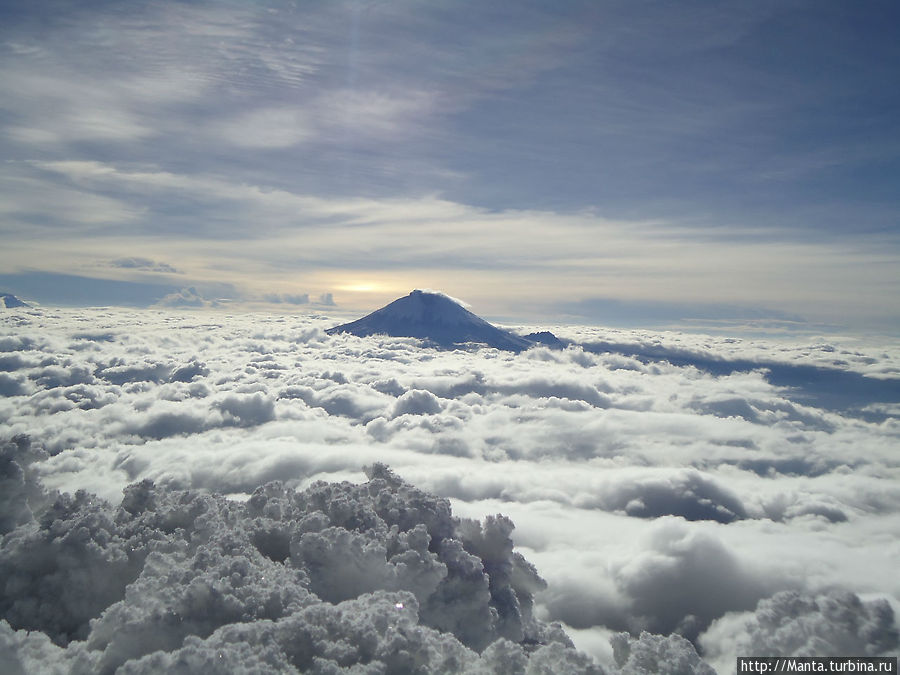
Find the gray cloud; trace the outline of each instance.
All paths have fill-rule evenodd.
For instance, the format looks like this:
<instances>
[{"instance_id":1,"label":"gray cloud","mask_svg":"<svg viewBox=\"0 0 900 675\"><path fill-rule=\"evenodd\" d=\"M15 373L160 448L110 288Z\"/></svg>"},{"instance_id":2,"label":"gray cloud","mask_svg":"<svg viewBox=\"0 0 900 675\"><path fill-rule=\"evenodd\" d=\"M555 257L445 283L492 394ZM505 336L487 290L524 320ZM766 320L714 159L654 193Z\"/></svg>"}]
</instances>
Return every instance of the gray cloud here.
<instances>
[{"instance_id":1,"label":"gray cloud","mask_svg":"<svg viewBox=\"0 0 900 675\"><path fill-rule=\"evenodd\" d=\"M126 365L120 362L113 361L110 365L99 368L96 372L96 376L117 385L136 382L149 382L158 383L168 380L172 370L171 366L163 362L145 361Z\"/></svg>"},{"instance_id":2,"label":"gray cloud","mask_svg":"<svg viewBox=\"0 0 900 675\"><path fill-rule=\"evenodd\" d=\"M40 386L45 389L50 389L77 384L89 384L94 382L94 375L86 366L70 365L49 365L42 368L37 372L32 375L32 379Z\"/></svg>"},{"instance_id":3,"label":"gray cloud","mask_svg":"<svg viewBox=\"0 0 900 675\"><path fill-rule=\"evenodd\" d=\"M770 584L784 583L774 579L767 580L755 570L743 564L725 544L714 536L692 531L675 521L663 520L650 527L627 559L607 560L609 574L604 581L596 580L586 584L580 574L567 573L560 579L551 578L549 588L542 598L553 615L574 628L587 628L598 625L639 633L643 631L666 634L675 632L693 640L714 620L727 612L754 607L759 599L768 596Z\"/></svg>"},{"instance_id":4,"label":"gray cloud","mask_svg":"<svg viewBox=\"0 0 900 675\"><path fill-rule=\"evenodd\" d=\"M215 300L210 300L202 296L195 287L188 287L180 290L174 293L167 294L156 303L157 306L166 307L188 307L192 308L205 307L215 307L220 304Z\"/></svg>"},{"instance_id":5,"label":"gray cloud","mask_svg":"<svg viewBox=\"0 0 900 675\"><path fill-rule=\"evenodd\" d=\"M10 375L6 373L0 373L0 395L5 396L13 396L22 395L29 392L29 390L25 383L23 378Z\"/></svg>"},{"instance_id":6,"label":"gray cloud","mask_svg":"<svg viewBox=\"0 0 900 675\"><path fill-rule=\"evenodd\" d=\"M225 415L226 420L239 426L255 426L273 420L275 416L274 400L257 393L250 395L230 395L215 404L217 409Z\"/></svg>"},{"instance_id":7,"label":"gray cloud","mask_svg":"<svg viewBox=\"0 0 900 675\"><path fill-rule=\"evenodd\" d=\"M0 550L0 568L7 582L0 594L0 656L10 669L49 670L76 661L79 670L149 672L178 663L200 668L213 656L217 668L264 665L288 672L357 665L393 672L435 671L492 672L511 661L523 672L532 658L539 669L552 664L573 673L600 673L587 655L577 653L558 625L547 625L532 616L533 593L544 585L534 569L513 547L509 519L487 518L484 524L453 518L448 502L407 485L382 464L368 468L369 481L360 485L318 483L299 493L272 482L255 490L244 504L196 491L165 491L148 480L128 486L118 508L85 492L60 495L51 504L36 482L8 497L19 509ZM3 451L4 481L19 480L29 465L28 447L21 444Z\"/></svg>"},{"instance_id":8,"label":"gray cloud","mask_svg":"<svg viewBox=\"0 0 900 675\"><path fill-rule=\"evenodd\" d=\"M194 359L189 363L176 368L169 376L171 382L190 382L194 379L207 376L210 372L204 363L198 361Z\"/></svg>"},{"instance_id":9,"label":"gray cloud","mask_svg":"<svg viewBox=\"0 0 900 675\"><path fill-rule=\"evenodd\" d=\"M286 303L284 304L301 305L309 304L310 300L309 294L266 294L263 299L267 302L277 304Z\"/></svg>"},{"instance_id":10,"label":"gray cloud","mask_svg":"<svg viewBox=\"0 0 900 675\"><path fill-rule=\"evenodd\" d=\"M688 520L710 520L726 523L746 517L747 513L742 501L731 491L696 471L679 471L660 476L650 476L630 481L618 481L597 495L598 502L604 508L610 510L620 510L631 516L644 517L657 517L665 515L678 515ZM590 500L579 500L580 506L591 506Z\"/></svg>"},{"instance_id":11,"label":"gray cloud","mask_svg":"<svg viewBox=\"0 0 900 675\"><path fill-rule=\"evenodd\" d=\"M324 293L319 296L316 303L325 306L336 306L332 293Z\"/></svg>"},{"instance_id":12,"label":"gray cloud","mask_svg":"<svg viewBox=\"0 0 900 675\"><path fill-rule=\"evenodd\" d=\"M0 371L5 372L12 372L26 367L30 367L37 364L27 358L29 357L16 353L0 355Z\"/></svg>"},{"instance_id":13,"label":"gray cloud","mask_svg":"<svg viewBox=\"0 0 900 675\"><path fill-rule=\"evenodd\" d=\"M667 523L654 530L644 552L635 559L616 569L614 575L617 585L631 600L631 611L639 626L657 633L677 632L693 639L714 619L729 611L752 607L766 591L761 579L756 579L722 543L711 537L691 533L678 525Z\"/></svg>"},{"instance_id":14,"label":"gray cloud","mask_svg":"<svg viewBox=\"0 0 900 675\"><path fill-rule=\"evenodd\" d=\"M393 408L391 414L392 417L397 417L403 415L433 415L441 412L442 408L440 401L435 395L428 391L422 390L411 390L400 395Z\"/></svg>"},{"instance_id":15,"label":"gray cloud","mask_svg":"<svg viewBox=\"0 0 900 675\"><path fill-rule=\"evenodd\" d=\"M623 675L650 675L654 673L677 673L687 675L715 675L715 671L699 657L691 642L677 635L663 636L642 631L637 639L626 633L616 634L611 640L615 662Z\"/></svg>"},{"instance_id":16,"label":"gray cloud","mask_svg":"<svg viewBox=\"0 0 900 675\"><path fill-rule=\"evenodd\" d=\"M154 261L154 260L142 257L126 257L112 260L109 263L110 266L123 269L130 269L163 273L170 274L178 274L179 271L167 263Z\"/></svg>"},{"instance_id":17,"label":"gray cloud","mask_svg":"<svg viewBox=\"0 0 900 675\"><path fill-rule=\"evenodd\" d=\"M727 615L717 621L699 638L710 659L720 666L722 672L734 672L735 655L753 654L811 656L830 654L872 656L895 654L900 642L900 636L891 605L884 599L864 600L850 591L832 590L816 595L785 591L761 601L754 611Z\"/></svg>"}]
</instances>

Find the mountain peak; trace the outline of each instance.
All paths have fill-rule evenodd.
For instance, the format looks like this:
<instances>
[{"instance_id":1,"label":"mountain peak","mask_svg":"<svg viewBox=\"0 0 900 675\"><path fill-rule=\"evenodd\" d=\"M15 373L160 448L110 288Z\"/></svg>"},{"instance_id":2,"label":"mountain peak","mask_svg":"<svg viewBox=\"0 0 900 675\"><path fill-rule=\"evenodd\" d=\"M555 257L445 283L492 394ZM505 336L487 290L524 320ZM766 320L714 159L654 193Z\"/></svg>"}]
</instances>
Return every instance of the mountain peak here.
<instances>
[{"instance_id":1,"label":"mountain peak","mask_svg":"<svg viewBox=\"0 0 900 675\"><path fill-rule=\"evenodd\" d=\"M362 337L379 334L397 337L412 337L422 339L444 347L450 347L467 343L481 343L500 349L519 352L533 345L531 341L492 325L465 308L460 301L441 292L427 289L417 289L358 320L328 329L327 334L348 333Z\"/></svg>"},{"instance_id":2,"label":"mountain peak","mask_svg":"<svg viewBox=\"0 0 900 675\"><path fill-rule=\"evenodd\" d=\"M0 307L5 308L19 308L21 307L28 308L31 306L9 293L0 293Z\"/></svg>"},{"instance_id":3,"label":"mountain peak","mask_svg":"<svg viewBox=\"0 0 900 675\"><path fill-rule=\"evenodd\" d=\"M467 309L471 306L464 301L444 293L442 291L424 288L426 289L414 289L409 295L410 297L433 296L437 296L446 300L448 300L466 309Z\"/></svg>"}]
</instances>

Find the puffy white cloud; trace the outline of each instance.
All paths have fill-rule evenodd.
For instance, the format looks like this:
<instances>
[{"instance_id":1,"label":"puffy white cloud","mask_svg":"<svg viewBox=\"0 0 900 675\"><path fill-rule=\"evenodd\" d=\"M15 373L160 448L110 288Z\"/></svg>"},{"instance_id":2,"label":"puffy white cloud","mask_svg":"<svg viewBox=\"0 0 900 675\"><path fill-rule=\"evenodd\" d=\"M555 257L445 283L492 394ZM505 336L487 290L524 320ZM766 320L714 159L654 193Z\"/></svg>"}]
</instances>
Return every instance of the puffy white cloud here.
<instances>
[{"instance_id":1,"label":"puffy white cloud","mask_svg":"<svg viewBox=\"0 0 900 675\"><path fill-rule=\"evenodd\" d=\"M6 583L0 593L0 661L12 672L27 670L85 672L151 672L174 668L193 672L215 662L216 668L273 667L286 672L314 672L358 665L390 672L497 672L514 662L517 672L541 672L552 662L570 673L600 673L589 657L575 652L561 628L538 621L532 615L533 595L544 583L530 564L513 549L511 521L500 516L482 524L453 518L448 502L407 485L382 464L368 468L369 480L361 485L316 483L302 491L288 490L277 482L258 488L243 504L198 491L167 491L145 481L128 486L118 508L85 492L60 495L51 504L40 488L14 495L22 515L5 536L0 565ZM28 447L20 442L3 457L22 471L29 463Z\"/></svg>"},{"instance_id":2,"label":"puffy white cloud","mask_svg":"<svg viewBox=\"0 0 900 675\"><path fill-rule=\"evenodd\" d=\"M442 408L440 401L435 395L428 391L415 389L406 392L399 396L391 412L391 417L397 417L403 415L433 415L441 412Z\"/></svg>"},{"instance_id":3,"label":"puffy white cloud","mask_svg":"<svg viewBox=\"0 0 900 675\"><path fill-rule=\"evenodd\" d=\"M626 633L619 633L611 640L615 661L623 675L648 675L652 674L669 675L715 675L715 671L706 663L701 660L691 643L677 635L663 636L642 632L637 640Z\"/></svg>"},{"instance_id":4,"label":"puffy white cloud","mask_svg":"<svg viewBox=\"0 0 900 675\"><path fill-rule=\"evenodd\" d=\"M749 655L788 656L852 655L857 656L895 655L900 641L892 606L884 598L864 600L850 591L831 590L815 595L791 591L782 592L760 602L755 610L741 613L730 613L717 620L700 638L709 659L717 664L722 672L733 672L736 656Z\"/></svg>"},{"instance_id":5,"label":"puffy white cloud","mask_svg":"<svg viewBox=\"0 0 900 675\"><path fill-rule=\"evenodd\" d=\"M679 632L692 638L713 619L730 610L751 607L765 594L765 585L758 579L718 540L701 532L692 532L679 523L663 521L651 531L641 553L630 560L615 565L613 575L616 585L630 600L633 619L639 625L657 633Z\"/></svg>"},{"instance_id":6,"label":"puffy white cloud","mask_svg":"<svg viewBox=\"0 0 900 675\"><path fill-rule=\"evenodd\" d=\"M0 372L0 395L5 397L23 395L30 391L22 377Z\"/></svg>"}]
</instances>

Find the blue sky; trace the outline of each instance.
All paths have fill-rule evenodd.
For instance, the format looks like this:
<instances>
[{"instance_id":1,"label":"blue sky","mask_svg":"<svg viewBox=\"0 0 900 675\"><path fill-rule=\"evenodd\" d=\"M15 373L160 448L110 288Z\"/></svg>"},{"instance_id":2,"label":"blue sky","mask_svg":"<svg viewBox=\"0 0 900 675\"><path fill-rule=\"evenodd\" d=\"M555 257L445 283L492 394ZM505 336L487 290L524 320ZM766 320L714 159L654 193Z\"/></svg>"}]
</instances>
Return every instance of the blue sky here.
<instances>
[{"instance_id":1,"label":"blue sky","mask_svg":"<svg viewBox=\"0 0 900 675\"><path fill-rule=\"evenodd\" d=\"M346 311L372 309L416 287L438 288L468 301L482 315L537 320L631 321L786 321L864 330L896 330L900 321L900 189L899 7L894 2L593 2L3 3L0 18L0 237L0 288L48 304L148 304L189 286L205 297L252 303L276 297L320 299L327 293Z\"/></svg>"}]
</instances>

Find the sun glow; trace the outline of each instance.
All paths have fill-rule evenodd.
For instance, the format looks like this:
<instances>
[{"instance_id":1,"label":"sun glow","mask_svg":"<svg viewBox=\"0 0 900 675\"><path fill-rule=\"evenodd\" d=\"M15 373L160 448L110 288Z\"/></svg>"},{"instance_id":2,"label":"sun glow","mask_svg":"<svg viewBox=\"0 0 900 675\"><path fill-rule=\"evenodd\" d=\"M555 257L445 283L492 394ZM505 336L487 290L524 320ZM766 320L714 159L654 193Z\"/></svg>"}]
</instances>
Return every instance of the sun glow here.
<instances>
[{"instance_id":1,"label":"sun glow","mask_svg":"<svg viewBox=\"0 0 900 675\"><path fill-rule=\"evenodd\" d=\"M376 282L362 281L360 282L354 282L337 286L337 290L348 292L370 293L379 292L384 292L388 290L386 286Z\"/></svg>"}]
</instances>

